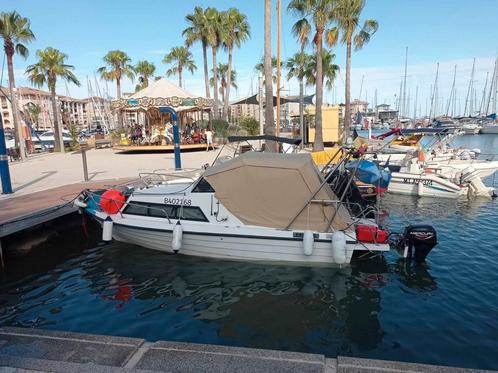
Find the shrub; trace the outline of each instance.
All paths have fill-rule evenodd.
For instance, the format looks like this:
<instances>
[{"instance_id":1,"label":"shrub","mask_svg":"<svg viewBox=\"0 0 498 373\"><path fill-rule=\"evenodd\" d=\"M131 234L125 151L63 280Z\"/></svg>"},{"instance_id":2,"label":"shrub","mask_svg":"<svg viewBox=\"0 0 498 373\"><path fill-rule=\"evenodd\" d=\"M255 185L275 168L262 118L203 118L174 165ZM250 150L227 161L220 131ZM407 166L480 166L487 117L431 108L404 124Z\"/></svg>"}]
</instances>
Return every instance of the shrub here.
<instances>
[{"instance_id":1,"label":"shrub","mask_svg":"<svg viewBox=\"0 0 498 373\"><path fill-rule=\"evenodd\" d=\"M245 130L248 134L249 135L258 135L260 130L260 122L255 119L251 117L245 117L240 120L240 127Z\"/></svg>"},{"instance_id":2,"label":"shrub","mask_svg":"<svg viewBox=\"0 0 498 373\"><path fill-rule=\"evenodd\" d=\"M220 119L215 119L217 120L213 120L213 128L217 137L221 137L225 138L227 136L228 126L229 126L228 122Z\"/></svg>"}]
</instances>

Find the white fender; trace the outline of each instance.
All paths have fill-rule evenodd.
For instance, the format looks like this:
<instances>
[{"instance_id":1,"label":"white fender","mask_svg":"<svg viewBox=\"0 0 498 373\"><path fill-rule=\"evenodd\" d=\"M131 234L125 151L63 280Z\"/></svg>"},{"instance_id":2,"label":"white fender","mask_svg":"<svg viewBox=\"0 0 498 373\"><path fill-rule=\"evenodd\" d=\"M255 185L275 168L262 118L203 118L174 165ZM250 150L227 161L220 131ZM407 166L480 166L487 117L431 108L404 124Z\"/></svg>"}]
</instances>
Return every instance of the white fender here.
<instances>
[{"instance_id":1,"label":"white fender","mask_svg":"<svg viewBox=\"0 0 498 373\"><path fill-rule=\"evenodd\" d=\"M331 246L332 250L332 256L335 264L344 264L347 262L346 249L346 234L342 231L337 231L332 234Z\"/></svg>"},{"instance_id":2,"label":"white fender","mask_svg":"<svg viewBox=\"0 0 498 373\"><path fill-rule=\"evenodd\" d=\"M309 231L305 231L303 234L303 251L306 256L308 256L312 255L314 246L314 239L313 232Z\"/></svg>"},{"instance_id":3,"label":"white fender","mask_svg":"<svg viewBox=\"0 0 498 373\"><path fill-rule=\"evenodd\" d=\"M87 207L87 203L84 202L81 197L79 197L75 199L73 203L74 206L80 208L85 208Z\"/></svg>"},{"instance_id":4,"label":"white fender","mask_svg":"<svg viewBox=\"0 0 498 373\"><path fill-rule=\"evenodd\" d=\"M109 216L104 220L103 224L102 235L102 240L105 241L112 241L113 222L111 217Z\"/></svg>"},{"instance_id":5,"label":"white fender","mask_svg":"<svg viewBox=\"0 0 498 373\"><path fill-rule=\"evenodd\" d=\"M182 243L183 229L180 223L180 221L178 221L174 227L173 229L172 242L172 250L176 253L181 249Z\"/></svg>"},{"instance_id":6,"label":"white fender","mask_svg":"<svg viewBox=\"0 0 498 373\"><path fill-rule=\"evenodd\" d=\"M417 195L419 196L423 196L424 194L424 186L422 180L419 180L419 183L417 185Z\"/></svg>"}]
</instances>

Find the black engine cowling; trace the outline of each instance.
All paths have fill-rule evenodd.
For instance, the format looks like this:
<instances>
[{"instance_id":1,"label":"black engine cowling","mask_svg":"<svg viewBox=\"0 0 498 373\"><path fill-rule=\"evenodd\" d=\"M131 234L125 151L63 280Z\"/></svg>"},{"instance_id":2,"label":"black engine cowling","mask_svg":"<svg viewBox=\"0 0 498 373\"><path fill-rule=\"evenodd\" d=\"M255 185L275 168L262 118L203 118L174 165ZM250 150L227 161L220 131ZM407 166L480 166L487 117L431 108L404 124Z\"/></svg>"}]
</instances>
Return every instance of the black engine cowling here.
<instances>
[{"instance_id":1,"label":"black engine cowling","mask_svg":"<svg viewBox=\"0 0 498 373\"><path fill-rule=\"evenodd\" d=\"M428 225L411 225L405 228L404 236L405 240L408 250L407 254L407 258L412 259L417 262L424 261L427 256L433 247L437 245L437 235L436 231L432 226Z\"/></svg>"}]
</instances>

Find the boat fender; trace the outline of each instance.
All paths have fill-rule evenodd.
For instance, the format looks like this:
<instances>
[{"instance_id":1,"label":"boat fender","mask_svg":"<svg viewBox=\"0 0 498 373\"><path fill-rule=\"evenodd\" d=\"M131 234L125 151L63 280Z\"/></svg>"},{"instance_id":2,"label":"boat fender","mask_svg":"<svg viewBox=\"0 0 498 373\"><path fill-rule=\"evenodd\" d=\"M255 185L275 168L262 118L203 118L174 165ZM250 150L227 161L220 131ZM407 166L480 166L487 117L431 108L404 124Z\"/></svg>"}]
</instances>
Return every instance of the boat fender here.
<instances>
[{"instance_id":1,"label":"boat fender","mask_svg":"<svg viewBox=\"0 0 498 373\"><path fill-rule=\"evenodd\" d=\"M172 245L172 249L174 253L179 253L177 252L181 249L182 243L183 229L180 223L180 221L178 221L174 227L173 230Z\"/></svg>"},{"instance_id":2,"label":"boat fender","mask_svg":"<svg viewBox=\"0 0 498 373\"><path fill-rule=\"evenodd\" d=\"M332 256L335 264L344 264L347 262L346 249L346 234L342 231L337 231L332 234L331 244L332 252Z\"/></svg>"},{"instance_id":3,"label":"boat fender","mask_svg":"<svg viewBox=\"0 0 498 373\"><path fill-rule=\"evenodd\" d=\"M306 256L308 256L312 255L314 246L314 239L313 232L311 231L304 231L303 236L303 251Z\"/></svg>"},{"instance_id":4,"label":"boat fender","mask_svg":"<svg viewBox=\"0 0 498 373\"><path fill-rule=\"evenodd\" d=\"M102 240L107 242L112 241L113 221L111 217L109 216L107 216L103 223L102 236Z\"/></svg>"}]
</instances>

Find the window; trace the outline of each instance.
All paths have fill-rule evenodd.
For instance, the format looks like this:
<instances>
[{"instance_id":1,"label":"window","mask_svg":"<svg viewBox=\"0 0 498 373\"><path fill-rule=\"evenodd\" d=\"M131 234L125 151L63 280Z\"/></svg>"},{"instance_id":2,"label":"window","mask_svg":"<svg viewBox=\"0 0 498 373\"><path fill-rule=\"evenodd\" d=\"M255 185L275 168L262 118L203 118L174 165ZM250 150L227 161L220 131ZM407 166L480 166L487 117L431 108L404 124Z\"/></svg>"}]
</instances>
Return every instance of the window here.
<instances>
[{"instance_id":1,"label":"window","mask_svg":"<svg viewBox=\"0 0 498 373\"><path fill-rule=\"evenodd\" d=\"M194 193L201 193L214 192L214 190L205 178L201 178L197 184L192 191Z\"/></svg>"},{"instance_id":2,"label":"window","mask_svg":"<svg viewBox=\"0 0 498 373\"><path fill-rule=\"evenodd\" d=\"M132 202L128 204L123 211L124 214L144 216L174 219L178 219L181 215L181 220L200 221L207 222L208 220L200 208L193 206L187 206L173 205L168 205L139 202Z\"/></svg>"}]
</instances>

